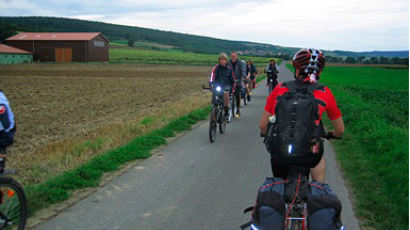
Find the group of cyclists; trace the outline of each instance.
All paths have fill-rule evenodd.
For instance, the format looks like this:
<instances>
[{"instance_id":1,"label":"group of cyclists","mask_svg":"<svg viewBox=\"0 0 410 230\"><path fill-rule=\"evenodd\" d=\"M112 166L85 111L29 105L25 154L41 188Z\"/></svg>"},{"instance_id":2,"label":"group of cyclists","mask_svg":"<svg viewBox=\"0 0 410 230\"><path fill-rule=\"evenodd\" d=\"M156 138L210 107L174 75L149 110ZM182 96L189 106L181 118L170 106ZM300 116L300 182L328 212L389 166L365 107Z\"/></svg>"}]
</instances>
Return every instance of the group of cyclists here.
<instances>
[{"instance_id":1,"label":"group of cyclists","mask_svg":"<svg viewBox=\"0 0 410 230\"><path fill-rule=\"evenodd\" d=\"M218 86L222 88L224 97L224 108L225 116L228 116L230 103L230 93L234 93L237 107L234 116L239 118L240 114L241 97L239 91L244 90L251 92L254 89L256 84L257 70L252 61L248 60L246 63L242 60L238 58L238 52L231 52L230 60L225 52L219 55L218 62L213 68L209 79L210 86L214 88ZM322 71L325 65L325 56L321 51L313 49L302 49L296 53L292 61L293 67L295 68L294 79L294 83L299 86L317 85ZM269 82L273 82L272 90L269 94L260 123L261 134L266 134L270 118L275 116L276 106L280 97L289 92L289 88L286 83L278 84L278 80L279 69L276 63L275 59L271 59L264 71L267 75L267 86L269 86ZM341 137L344 131L344 124L340 110L332 93L329 88L324 85L313 90L313 95L318 102L319 121L325 111L335 130L327 134L337 137ZM324 182L325 172L325 162L322 156L319 162L311 171L313 180ZM272 157L272 171L274 175L278 175L282 177L286 177L287 166L279 165Z\"/></svg>"},{"instance_id":2,"label":"group of cyclists","mask_svg":"<svg viewBox=\"0 0 410 230\"><path fill-rule=\"evenodd\" d=\"M269 93L260 122L260 128L261 136L265 137L264 142L267 150L270 154L270 160L273 177L269 179L260 187L256 204L248 210L253 210L251 221L243 226L243 228L250 227L254 229L324 229L344 229L340 220L341 204L338 198L324 182L325 178L324 139L340 139L344 131L344 125L341 112L332 93L329 88L318 83L325 64L325 56L320 50L310 49L302 49L293 56L292 64L295 70L294 79L278 84L279 69L274 59L272 58L264 71L267 75L266 85L269 89ZM224 115L228 116L230 109L230 95L234 95L237 107L235 111L235 117L240 117L241 91L251 92L255 87L257 72L256 68L251 60L245 62L238 58L237 52L231 52L230 60L224 52L219 55L218 62L213 69L209 81L212 88L219 87L223 92ZM335 131L325 132L321 119L325 111ZM281 208L272 209L275 205L285 201L285 209L282 213ZM314 210L310 209L307 218L308 208L313 206L322 211L314 214ZM284 184L285 191L274 187L279 184ZM313 182L308 182L310 175Z\"/></svg>"},{"instance_id":3,"label":"group of cyclists","mask_svg":"<svg viewBox=\"0 0 410 230\"><path fill-rule=\"evenodd\" d=\"M221 87L224 92L224 108L225 116L229 116L229 106L231 106L230 99L230 93L233 97L235 108L232 108L235 117L239 118L241 114L240 107L241 109L241 98L250 102L252 91L256 86L256 80L258 72L256 67L251 59L246 62L240 59L237 52L232 52L229 59L227 54L223 53L219 54L218 63L214 66L210 75L209 83L211 88L215 88L217 86ZM268 84L273 82L273 89L277 84L277 78L279 73L279 69L276 63L275 59L271 59L264 72L267 73L268 78Z\"/></svg>"}]
</instances>

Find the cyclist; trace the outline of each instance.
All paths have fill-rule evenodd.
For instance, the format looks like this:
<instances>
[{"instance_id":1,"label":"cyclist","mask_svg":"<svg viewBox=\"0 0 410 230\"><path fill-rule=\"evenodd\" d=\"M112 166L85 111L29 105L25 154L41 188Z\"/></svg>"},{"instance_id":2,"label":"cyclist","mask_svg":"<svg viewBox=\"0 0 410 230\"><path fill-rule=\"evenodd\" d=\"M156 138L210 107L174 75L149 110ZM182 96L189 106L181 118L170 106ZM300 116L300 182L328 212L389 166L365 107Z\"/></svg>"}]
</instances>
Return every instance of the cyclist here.
<instances>
[{"instance_id":1,"label":"cyclist","mask_svg":"<svg viewBox=\"0 0 410 230\"><path fill-rule=\"evenodd\" d=\"M228 66L230 66L233 72L233 74L235 81L233 91L235 93L234 98L236 101L236 112L235 117L240 117L241 94L245 86L244 81L246 77L246 67L245 62L238 58L238 53L236 52L231 52L231 58L228 63Z\"/></svg>"},{"instance_id":2,"label":"cyclist","mask_svg":"<svg viewBox=\"0 0 410 230\"><path fill-rule=\"evenodd\" d=\"M275 59L271 58L269 63L267 67L265 68L264 73L268 73L267 85L269 84L269 80L272 78L275 85L273 86L275 87L277 83L277 78L279 73L279 69L276 63Z\"/></svg>"},{"instance_id":3,"label":"cyclist","mask_svg":"<svg viewBox=\"0 0 410 230\"><path fill-rule=\"evenodd\" d=\"M296 85L311 84L317 83L319 76L325 65L325 57L321 51L312 49L302 49L296 53L293 59L293 65L295 69L295 80ZM326 112L328 117L331 121L334 131L328 133L329 137L341 137L344 132L344 124L341 112L338 107L335 99L332 93L328 87L324 86L322 88L313 91L313 96L319 101L318 105L319 113L319 119L321 119L324 112ZM289 91L285 84L281 83L273 91L268 98L265 106L265 110L260 121L261 134L266 134L269 122L269 118L275 114L275 108L277 104L277 99ZM311 173L312 179L324 183L325 173L325 160L323 155L321 160L315 167L311 169ZM273 174L278 177L286 178L288 171L288 165L283 165L277 162L271 157L271 165Z\"/></svg>"},{"instance_id":4,"label":"cyclist","mask_svg":"<svg viewBox=\"0 0 410 230\"><path fill-rule=\"evenodd\" d=\"M251 90L255 88L256 82L257 69L256 68L253 64L252 60L250 58L247 62L247 70L246 68L247 75L247 79L248 77L250 81L249 82L250 84L248 86L249 94L251 91Z\"/></svg>"},{"instance_id":5,"label":"cyclist","mask_svg":"<svg viewBox=\"0 0 410 230\"><path fill-rule=\"evenodd\" d=\"M212 74L211 72L209 83L212 88L216 86L220 86L224 91L224 104L225 116L228 116L229 112L229 104L230 99L229 98L229 94L230 92L233 88L234 83L233 72L230 66L227 65L228 57L225 53L221 53L219 56L218 60L218 64L217 64L213 67Z\"/></svg>"},{"instance_id":6,"label":"cyclist","mask_svg":"<svg viewBox=\"0 0 410 230\"><path fill-rule=\"evenodd\" d=\"M4 93L0 90L0 172L1 174L4 170L4 155L6 150L8 146L12 145L14 141L14 135L16 130L15 126L14 115L10 107L10 106L9 102Z\"/></svg>"}]
</instances>

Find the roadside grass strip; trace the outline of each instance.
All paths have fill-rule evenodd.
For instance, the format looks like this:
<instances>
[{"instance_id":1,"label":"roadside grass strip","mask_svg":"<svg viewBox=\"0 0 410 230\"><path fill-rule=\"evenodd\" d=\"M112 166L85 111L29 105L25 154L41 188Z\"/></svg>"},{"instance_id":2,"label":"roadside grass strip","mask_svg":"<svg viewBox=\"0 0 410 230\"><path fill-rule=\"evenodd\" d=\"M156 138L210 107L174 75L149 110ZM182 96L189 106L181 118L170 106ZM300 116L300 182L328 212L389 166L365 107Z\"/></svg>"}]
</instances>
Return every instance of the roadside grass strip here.
<instances>
[{"instance_id":1,"label":"roadside grass strip","mask_svg":"<svg viewBox=\"0 0 410 230\"><path fill-rule=\"evenodd\" d=\"M346 129L342 140L334 142L338 159L349 182L355 197L356 214L361 217L362 226L377 230L390 229L401 230L408 229L409 197L409 164L409 128L408 118L409 114L408 69L391 69L371 67L327 67L321 77L321 82L329 86L336 98L343 115ZM328 120L326 125L331 125ZM293 68L288 64L289 69Z\"/></svg>"},{"instance_id":2,"label":"roadside grass strip","mask_svg":"<svg viewBox=\"0 0 410 230\"><path fill-rule=\"evenodd\" d=\"M256 83L258 83L265 79L266 79L267 76L266 75L262 75L256 78Z\"/></svg>"},{"instance_id":3,"label":"roadside grass strip","mask_svg":"<svg viewBox=\"0 0 410 230\"><path fill-rule=\"evenodd\" d=\"M27 185L25 189L28 199L30 215L36 211L47 207L52 204L63 201L69 198L70 194L75 190L90 187L94 187L98 186L104 173L108 172L112 172L116 170L122 165L128 162L138 159L144 159L150 157L153 150L167 143L166 138L174 137L178 134L189 129L198 122L207 118L210 109L208 105L207 107L195 110L186 115L172 121L163 127L155 130L147 134L138 137L126 144L115 149L106 152L93 158L84 164L71 171L65 172L42 183L34 185Z\"/></svg>"}]
</instances>

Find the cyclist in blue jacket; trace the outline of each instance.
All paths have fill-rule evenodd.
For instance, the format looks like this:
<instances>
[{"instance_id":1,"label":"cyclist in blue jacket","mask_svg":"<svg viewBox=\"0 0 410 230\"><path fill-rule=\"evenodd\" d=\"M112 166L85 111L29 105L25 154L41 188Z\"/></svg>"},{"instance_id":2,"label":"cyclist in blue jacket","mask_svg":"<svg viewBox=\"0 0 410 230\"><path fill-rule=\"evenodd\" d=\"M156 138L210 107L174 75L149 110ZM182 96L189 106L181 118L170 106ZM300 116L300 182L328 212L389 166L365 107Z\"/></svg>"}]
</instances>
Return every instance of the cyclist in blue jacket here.
<instances>
[{"instance_id":1,"label":"cyclist in blue jacket","mask_svg":"<svg viewBox=\"0 0 410 230\"><path fill-rule=\"evenodd\" d=\"M4 168L4 155L6 150L8 146L12 145L14 141L14 136L16 129L15 121L14 119L14 115L11 109L10 104L5 94L0 89L0 173L3 172Z\"/></svg>"}]
</instances>

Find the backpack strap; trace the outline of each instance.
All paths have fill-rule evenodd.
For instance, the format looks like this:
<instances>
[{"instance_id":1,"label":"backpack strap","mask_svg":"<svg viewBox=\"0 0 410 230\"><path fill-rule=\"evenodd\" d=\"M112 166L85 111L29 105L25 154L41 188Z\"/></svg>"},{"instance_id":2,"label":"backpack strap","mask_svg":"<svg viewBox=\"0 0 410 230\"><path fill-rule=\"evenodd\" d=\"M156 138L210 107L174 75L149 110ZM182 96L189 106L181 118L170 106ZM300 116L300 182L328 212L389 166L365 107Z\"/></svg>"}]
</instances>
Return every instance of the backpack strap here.
<instances>
[{"instance_id":1,"label":"backpack strap","mask_svg":"<svg viewBox=\"0 0 410 230\"><path fill-rule=\"evenodd\" d=\"M313 93L314 90L322 90L324 89L324 85L323 85L319 83L315 83L307 85L307 90L312 93Z\"/></svg>"}]
</instances>

